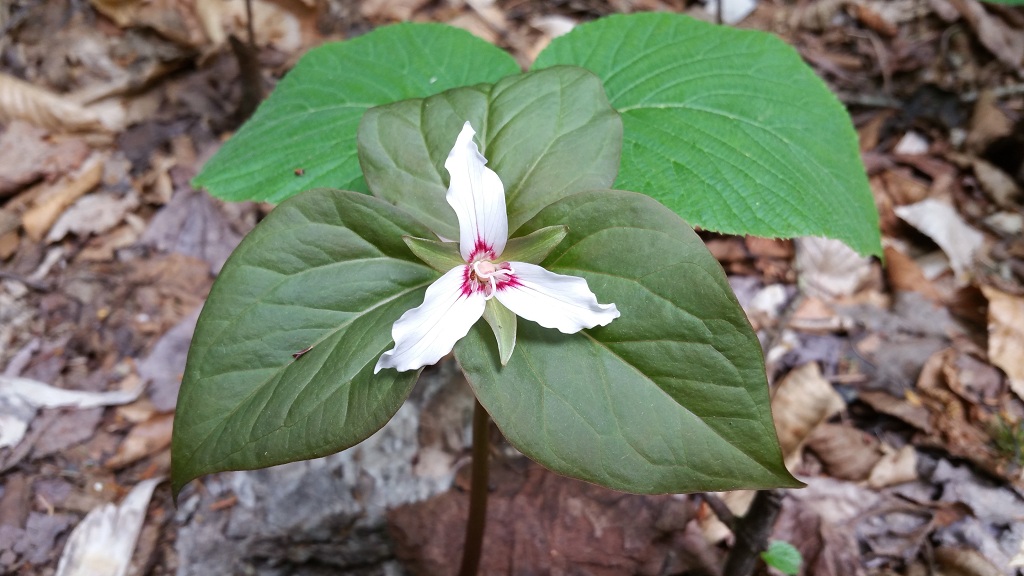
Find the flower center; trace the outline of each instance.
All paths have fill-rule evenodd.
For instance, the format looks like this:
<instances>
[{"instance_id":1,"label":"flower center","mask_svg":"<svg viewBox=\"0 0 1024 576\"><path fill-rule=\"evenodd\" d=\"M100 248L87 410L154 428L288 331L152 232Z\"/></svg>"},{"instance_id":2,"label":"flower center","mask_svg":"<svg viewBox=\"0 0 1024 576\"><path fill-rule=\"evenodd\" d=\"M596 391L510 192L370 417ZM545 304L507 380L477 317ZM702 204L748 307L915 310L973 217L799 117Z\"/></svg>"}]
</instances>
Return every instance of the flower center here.
<instances>
[{"instance_id":1,"label":"flower center","mask_svg":"<svg viewBox=\"0 0 1024 576\"><path fill-rule=\"evenodd\" d=\"M478 284L477 288L484 292L486 299L492 298L498 289L500 287L513 281L513 276L514 272L509 262L504 262L497 264L489 260L478 260L471 263L472 275L472 280Z\"/></svg>"}]
</instances>

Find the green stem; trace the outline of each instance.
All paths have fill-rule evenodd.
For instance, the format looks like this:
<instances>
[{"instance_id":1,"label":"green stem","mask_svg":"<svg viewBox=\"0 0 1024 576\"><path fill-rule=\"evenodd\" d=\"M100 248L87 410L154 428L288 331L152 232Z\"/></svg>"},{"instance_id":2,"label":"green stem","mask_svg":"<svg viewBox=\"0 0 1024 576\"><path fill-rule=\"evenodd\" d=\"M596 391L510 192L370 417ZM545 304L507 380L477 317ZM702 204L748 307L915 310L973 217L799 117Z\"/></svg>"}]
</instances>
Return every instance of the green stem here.
<instances>
[{"instance_id":1,"label":"green stem","mask_svg":"<svg viewBox=\"0 0 1024 576\"><path fill-rule=\"evenodd\" d=\"M471 482L469 516L467 522L460 576L476 576L480 562L487 509L489 464L489 415L477 399L474 406Z\"/></svg>"}]
</instances>

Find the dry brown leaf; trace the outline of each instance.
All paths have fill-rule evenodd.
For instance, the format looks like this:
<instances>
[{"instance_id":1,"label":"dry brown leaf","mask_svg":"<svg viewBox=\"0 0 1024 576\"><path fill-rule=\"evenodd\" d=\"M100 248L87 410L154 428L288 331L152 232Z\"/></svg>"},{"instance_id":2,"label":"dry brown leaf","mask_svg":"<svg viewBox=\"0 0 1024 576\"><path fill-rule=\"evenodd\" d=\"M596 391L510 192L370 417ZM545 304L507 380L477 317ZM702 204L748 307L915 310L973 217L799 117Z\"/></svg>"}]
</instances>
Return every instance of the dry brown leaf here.
<instances>
[{"instance_id":1,"label":"dry brown leaf","mask_svg":"<svg viewBox=\"0 0 1024 576\"><path fill-rule=\"evenodd\" d=\"M814 428L806 440L807 447L815 453L822 462L827 473L831 476L840 479L858 481L867 479L872 470L882 457L879 441L861 430L848 426L837 424L822 424Z\"/></svg>"},{"instance_id":2,"label":"dry brown leaf","mask_svg":"<svg viewBox=\"0 0 1024 576\"><path fill-rule=\"evenodd\" d=\"M908 444L895 451L890 448L875 465L868 478L868 486L872 488L877 489L913 481L918 479L917 468L917 453L913 446Z\"/></svg>"},{"instance_id":3,"label":"dry brown leaf","mask_svg":"<svg viewBox=\"0 0 1024 576\"><path fill-rule=\"evenodd\" d=\"M81 237L105 232L121 223L127 214L139 206L139 200L133 191L125 195L121 196L108 193L99 193L86 196L81 198L71 206L60 216L47 235L46 240L51 243L61 240L69 233L73 233Z\"/></svg>"},{"instance_id":4,"label":"dry brown leaf","mask_svg":"<svg viewBox=\"0 0 1024 576\"><path fill-rule=\"evenodd\" d=\"M1003 576L1003 572L977 551L965 548L941 547L935 550L935 557L942 569L943 576Z\"/></svg>"},{"instance_id":5,"label":"dry brown leaf","mask_svg":"<svg viewBox=\"0 0 1024 576\"><path fill-rule=\"evenodd\" d=\"M884 252L886 263L885 272L891 286L898 290L919 292L933 302L940 302L942 297L935 285L927 278L919 265L911 258L893 246L889 245L884 248Z\"/></svg>"},{"instance_id":6,"label":"dry brown leaf","mask_svg":"<svg viewBox=\"0 0 1024 576\"><path fill-rule=\"evenodd\" d=\"M969 270L973 263L975 253L984 243L984 236L965 222L951 205L935 199L927 199L915 204L897 207L893 210L901 218L929 237L941 248L948 258L958 280L966 283Z\"/></svg>"},{"instance_id":7,"label":"dry brown leaf","mask_svg":"<svg viewBox=\"0 0 1024 576\"><path fill-rule=\"evenodd\" d=\"M824 379L817 363L811 362L789 372L778 385L772 399L772 412L781 447L788 467L794 469L800 458L800 448L811 433L816 427L844 409L845 402L828 381Z\"/></svg>"},{"instance_id":8,"label":"dry brown leaf","mask_svg":"<svg viewBox=\"0 0 1024 576\"><path fill-rule=\"evenodd\" d=\"M413 14L427 4L428 0L365 0L360 4L360 9L363 16L369 19L377 21L406 21L410 19Z\"/></svg>"},{"instance_id":9,"label":"dry brown leaf","mask_svg":"<svg viewBox=\"0 0 1024 576\"><path fill-rule=\"evenodd\" d=\"M125 438L114 455L105 462L106 468L114 470L119 469L164 449L170 445L174 413L158 415L148 421L134 426Z\"/></svg>"},{"instance_id":10,"label":"dry brown leaf","mask_svg":"<svg viewBox=\"0 0 1024 576\"><path fill-rule=\"evenodd\" d=\"M976 0L949 0L976 32L977 38L989 51L1004 63L1013 68L1019 67L1024 59L1024 35L1019 30L1015 30L1008 24L995 15L988 13L981 3Z\"/></svg>"},{"instance_id":11,"label":"dry brown leaf","mask_svg":"<svg viewBox=\"0 0 1024 576\"><path fill-rule=\"evenodd\" d=\"M1024 298L1011 295L987 286L982 286L982 291L989 302L988 313L988 353L990 361L1006 373L1011 389L1024 400Z\"/></svg>"},{"instance_id":12,"label":"dry brown leaf","mask_svg":"<svg viewBox=\"0 0 1024 576\"><path fill-rule=\"evenodd\" d=\"M123 121L123 114L119 114L117 108L105 108L102 113L97 109L85 107L65 97L33 85L7 74L0 73L0 122L7 123L17 120L22 120L53 131L90 132L104 132L116 130Z\"/></svg>"},{"instance_id":13,"label":"dry brown leaf","mask_svg":"<svg viewBox=\"0 0 1024 576\"><path fill-rule=\"evenodd\" d=\"M824 238L797 238L795 266L797 270L801 289L808 295L828 300L853 294L868 281L872 273L871 259L860 256L845 244L837 240Z\"/></svg>"},{"instance_id":14,"label":"dry brown leaf","mask_svg":"<svg viewBox=\"0 0 1024 576\"><path fill-rule=\"evenodd\" d=\"M1018 210L1022 194L1021 188L1011 176L989 162L975 157L971 162L972 167L979 184L984 192L999 206L1006 209Z\"/></svg>"},{"instance_id":15,"label":"dry brown leaf","mask_svg":"<svg viewBox=\"0 0 1024 576\"><path fill-rule=\"evenodd\" d=\"M996 105L997 100L994 90L985 89L980 92L973 111L967 136L965 142L969 150L975 153L981 153L987 145L999 138L1010 135L1013 130L1013 122L1001 108Z\"/></svg>"},{"instance_id":16,"label":"dry brown leaf","mask_svg":"<svg viewBox=\"0 0 1024 576\"><path fill-rule=\"evenodd\" d=\"M50 187L46 192L40 193L36 205L22 215L22 226L30 239L40 242L64 210L79 198L97 186L102 179L104 163L99 157L90 161L74 175L59 182Z\"/></svg>"}]
</instances>

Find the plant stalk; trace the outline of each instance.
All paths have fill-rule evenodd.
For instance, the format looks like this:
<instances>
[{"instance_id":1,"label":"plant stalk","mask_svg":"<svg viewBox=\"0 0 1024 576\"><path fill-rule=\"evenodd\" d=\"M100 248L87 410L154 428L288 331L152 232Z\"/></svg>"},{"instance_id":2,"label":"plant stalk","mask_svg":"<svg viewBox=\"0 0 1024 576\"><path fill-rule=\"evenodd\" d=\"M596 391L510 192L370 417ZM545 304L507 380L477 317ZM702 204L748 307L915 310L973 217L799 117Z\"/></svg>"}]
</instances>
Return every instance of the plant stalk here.
<instances>
[{"instance_id":1,"label":"plant stalk","mask_svg":"<svg viewBox=\"0 0 1024 576\"><path fill-rule=\"evenodd\" d=\"M749 576L753 573L759 559L759 554L766 549L776 519L780 511L783 493L778 490L759 490L745 516L736 520L734 530L735 542L726 559L723 576Z\"/></svg>"},{"instance_id":2,"label":"plant stalk","mask_svg":"<svg viewBox=\"0 0 1024 576\"><path fill-rule=\"evenodd\" d=\"M460 576L476 576L480 562L486 518L486 513L489 485L489 415L477 399L474 408L472 435L472 450L470 503L469 514L467 522Z\"/></svg>"}]
</instances>

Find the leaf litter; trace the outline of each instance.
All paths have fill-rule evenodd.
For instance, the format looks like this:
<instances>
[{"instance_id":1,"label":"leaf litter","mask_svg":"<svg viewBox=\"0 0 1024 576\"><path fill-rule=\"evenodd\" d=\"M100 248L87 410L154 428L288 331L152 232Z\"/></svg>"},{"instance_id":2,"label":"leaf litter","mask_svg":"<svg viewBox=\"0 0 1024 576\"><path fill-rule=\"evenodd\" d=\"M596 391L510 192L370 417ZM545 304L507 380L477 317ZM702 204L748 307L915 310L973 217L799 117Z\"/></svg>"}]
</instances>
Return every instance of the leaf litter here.
<instances>
[{"instance_id":1,"label":"leaf litter","mask_svg":"<svg viewBox=\"0 0 1024 576\"><path fill-rule=\"evenodd\" d=\"M471 400L451 365L433 369L377 443L326 459L261 471L215 475L188 488L175 510L158 478L168 470L167 442L175 395L198 309L225 257L268 207L221 204L187 183L238 120L234 112L245 91L228 37L245 33L244 2L43 2L14 4L9 32L0 42L6 58L0 88L0 276L1 437L0 572L75 574L87 542L117 542L101 552L120 569L138 574L313 573L320 564L364 574L437 569L459 545L437 534L461 534ZM893 574L935 569L952 574L1013 574L1024 548L1021 472L1024 454L1020 312L1024 291L1022 95L1020 73L1024 21L1016 11L971 0L762 2L735 24L777 33L796 47L848 106L858 131L886 242L885 267L814 239L782 241L701 233L728 273L766 349L775 418L790 467L809 487L787 493L772 538L792 542L804 556L804 574ZM489 550L527 572L558 565L592 575L716 571L732 536L706 505L691 497L627 497L549 474L499 445ZM671 0L552 3L519 2L257 2L255 29L263 83L272 86L305 48L403 18L449 22L498 42L526 66L552 37L598 15L633 10L676 10L707 19L706 3ZM722 497L741 514L752 494ZM34 382L28 393L8 382Z\"/></svg>"}]
</instances>

